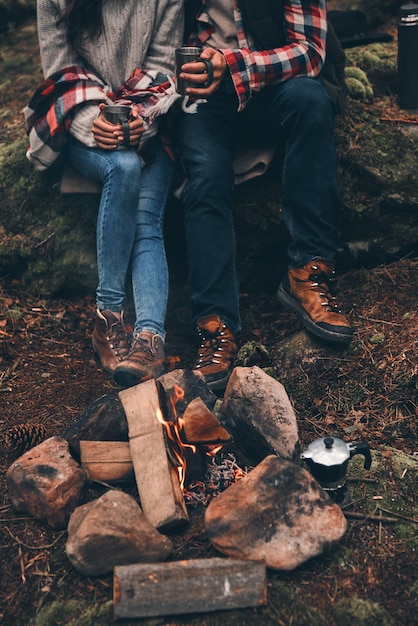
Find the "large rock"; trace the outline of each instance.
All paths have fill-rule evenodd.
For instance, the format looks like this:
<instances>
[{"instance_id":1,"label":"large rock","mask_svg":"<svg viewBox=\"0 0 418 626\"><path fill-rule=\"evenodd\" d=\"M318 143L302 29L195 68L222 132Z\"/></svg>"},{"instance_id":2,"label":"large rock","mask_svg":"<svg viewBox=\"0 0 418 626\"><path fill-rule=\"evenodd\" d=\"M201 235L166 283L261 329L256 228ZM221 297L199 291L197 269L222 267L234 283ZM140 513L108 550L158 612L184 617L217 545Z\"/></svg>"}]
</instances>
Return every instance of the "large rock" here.
<instances>
[{"instance_id":1,"label":"large rock","mask_svg":"<svg viewBox=\"0 0 418 626\"><path fill-rule=\"evenodd\" d=\"M285 389L281 383L270 376L257 366L251 367L236 367L232 373L225 391L224 399L219 412L219 420L233 436L237 445L258 462L270 454L276 454L287 459L295 460L299 457L300 449L296 416Z\"/></svg>"},{"instance_id":2,"label":"large rock","mask_svg":"<svg viewBox=\"0 0 418 626\"><path fill-rule=\"evenodd\" d=\"M7 486L12 504L16 511L24 513L43 521L53 528L65 528L72 512L80 503L84 486L87 481L87 473L76 462L70 454L67 441L59 437L51 437L25 453L12 464L6 474Z\"/></svg>"},{"instance_id":3,"label":"large rock","mask_svg":"<svg viewBox=\"0 0 418 626\"><path fill-rule=\"evenodd\" d=\"M166 536L162 535L151 525L134 499L127 494L116 490L111 490L96 500L83 505L75 509L71 516L68 526L68 538L66 546L66 554L75 568L84 574L93 576L100 575L113 571L114 566L143 562L156 562L166 560L172 551L173 547L171 541Z\"/></svg>"},{"instance_id":4,"label":"large rock","mask_svg":"<svg viewBox=\"0 0 418 626\"><path fill-rule=\"evenodd\" d=\"M347 522L339 506L333 502L308 472L290 461L278 458L272 455L268 457L250 473L212 500L206 511L205 518L205 526L212 545L224 555L235 558L266 561L267 567L277 570L292 570L309 559L330 550L342 537L346 530Z\"/></svg>"}]
</instances>

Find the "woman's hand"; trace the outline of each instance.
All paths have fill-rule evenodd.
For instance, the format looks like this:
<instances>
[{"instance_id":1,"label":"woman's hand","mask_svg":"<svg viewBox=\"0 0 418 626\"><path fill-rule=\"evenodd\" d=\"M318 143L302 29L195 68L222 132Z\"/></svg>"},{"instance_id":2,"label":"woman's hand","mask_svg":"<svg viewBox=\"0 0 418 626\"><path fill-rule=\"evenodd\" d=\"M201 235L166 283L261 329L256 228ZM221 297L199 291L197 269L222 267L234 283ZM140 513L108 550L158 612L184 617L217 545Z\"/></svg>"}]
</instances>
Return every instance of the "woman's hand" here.
<instances>
[{"instance_id":1,"label":"woman's hand","mask_svg":"<svg viewBox=\"0 0 418 626\"><path fill-rule=\"evenodd\" d=\"M115 150L123 140L123 135L122 126L119 124L112 124L105 119L101 112L100 115L93 121L92 132L97 145L102 149L109 150ZM133 114L134 118L129 122L130 132L130 146L133 147L137 146L144 131L144 122L135 109L133 109ZM103 103L98 106L102 112L106 105Z\"/></svg>"},{"instance_id":2,"label":"woman's hand","mask_svg":"<svg viewBox=\"0 0 418 626\"><path fill-rule=\"evenodd\" d=\"M216 91L227 69L227 65L226 60L223 54L214 48L205 48L201 54L201 58L208 59L212 62L213 68L213 79L211 83L208 87L198 87L207 81L208 77L205 64L199 61L195 61L183 64L179 77L184 80L196 83L196 87L187 87L186 92L189 95L196 96L199 98L205 98Z\"/></svg>"}]
</instances>

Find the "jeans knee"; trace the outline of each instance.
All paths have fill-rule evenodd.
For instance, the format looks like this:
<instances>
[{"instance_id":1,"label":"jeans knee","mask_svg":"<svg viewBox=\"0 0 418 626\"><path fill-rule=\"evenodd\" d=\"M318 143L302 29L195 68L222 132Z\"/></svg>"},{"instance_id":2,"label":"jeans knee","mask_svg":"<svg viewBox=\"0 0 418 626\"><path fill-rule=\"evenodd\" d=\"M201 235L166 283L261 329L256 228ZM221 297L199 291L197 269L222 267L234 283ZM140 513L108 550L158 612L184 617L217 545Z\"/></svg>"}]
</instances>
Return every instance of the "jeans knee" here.
<instances>
[{"instance_id":1,"label":"jeans knee","mask_svg":"<svg viewBox=\"0 0 418 626\"><path fill-rule=\"evenodd\" d=\"M290 108L296 115L299 119L303 119L306 123L322 125L329 121L333 121L334 116L332 103L327 91L322 82L318 79L301 78L288 81L287 90L287 101Z\"/></svg>"},{"instance_id":2,"label":"jeans knee","mask_svg":"<svg viewBox=\"0 0 418 626\"><path fill-rule=\"evenodd\" d=\"M194 160L189 160L186 164L186 175L187 181L186 188L193 189L193 193L203 196L213 196L219 194L222 196L226 191L233 187L233 173L232 158L229 154L225 159L218 151L217 156L208 153L199 154Z\"/></svg>"},{"instance_id":3,"label":"jeans knee","mask_svg":"<svg viewBox=\"0 0 418 626\"><path fill-rule=\"evenodd\" d=\"M130 180L134 177L140 177L141 169L141 163L136 153L128 150L124 151L115 151L112 156L113 158L109 159L107 167L108 172L118 177L118 180Z\"/></svg>"}]
</instances>

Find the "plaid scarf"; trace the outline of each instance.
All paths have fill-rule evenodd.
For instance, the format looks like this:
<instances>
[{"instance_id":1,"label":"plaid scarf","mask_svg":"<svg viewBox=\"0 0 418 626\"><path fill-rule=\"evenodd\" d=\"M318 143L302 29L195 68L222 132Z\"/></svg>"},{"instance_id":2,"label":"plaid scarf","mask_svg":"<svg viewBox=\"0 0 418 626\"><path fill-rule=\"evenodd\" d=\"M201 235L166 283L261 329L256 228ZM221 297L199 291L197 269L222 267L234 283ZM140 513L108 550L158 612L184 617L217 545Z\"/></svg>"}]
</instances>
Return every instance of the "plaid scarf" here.
<instances>
[{"instance_id":1,"label":"plaid scarf","mask_svg":"<svg viewBox=\"0 0 418 626\"><path fill-rule=\"evenodd\" d=\"M154 70L149 71L136 69L123 85L113 92L94 74L78 66L70 66L51 75L38 87L28 104L24 109L25 127L29 140L29 146L26 156L38 171L45 171L58 158L65 145L67 134L74 116L78 109L86 103L95 104L113 102L119 104L135 105L140 116L144 119L145 127L142 143L158 131L154 123L157 117L167 112L174 102L181 97L176 93L174 83L166 75Z\"/></svg>"}]
</instances>

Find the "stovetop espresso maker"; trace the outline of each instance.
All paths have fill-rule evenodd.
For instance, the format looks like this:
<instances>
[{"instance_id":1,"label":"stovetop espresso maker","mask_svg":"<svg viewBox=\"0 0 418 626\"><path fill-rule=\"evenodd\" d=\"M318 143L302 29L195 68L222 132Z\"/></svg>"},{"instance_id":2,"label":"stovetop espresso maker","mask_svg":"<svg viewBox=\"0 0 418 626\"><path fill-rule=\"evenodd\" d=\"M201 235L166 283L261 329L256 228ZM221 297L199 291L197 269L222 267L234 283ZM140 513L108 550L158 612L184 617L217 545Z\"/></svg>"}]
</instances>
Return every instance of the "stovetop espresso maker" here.
<instances>
[{"instance_id":1,"label":"stovetop espresso maker","mask_svg":"<svg viewBox=\"0 0 418 626\"><path fill-rule=\"evenodd\" d=\"M301 459L306 461L312 474L321 486L336 503L341 504L345 499L347 492L347 481L346 474L349 460L354 456L360 454L365 457L364 468L369 470L372 462L370 450L368 444L363 442L355 443L347 443L340 439L331 437L327 437L318 439L309 444L308 448L301 455Z\"/></svg>"}]
</instances>

